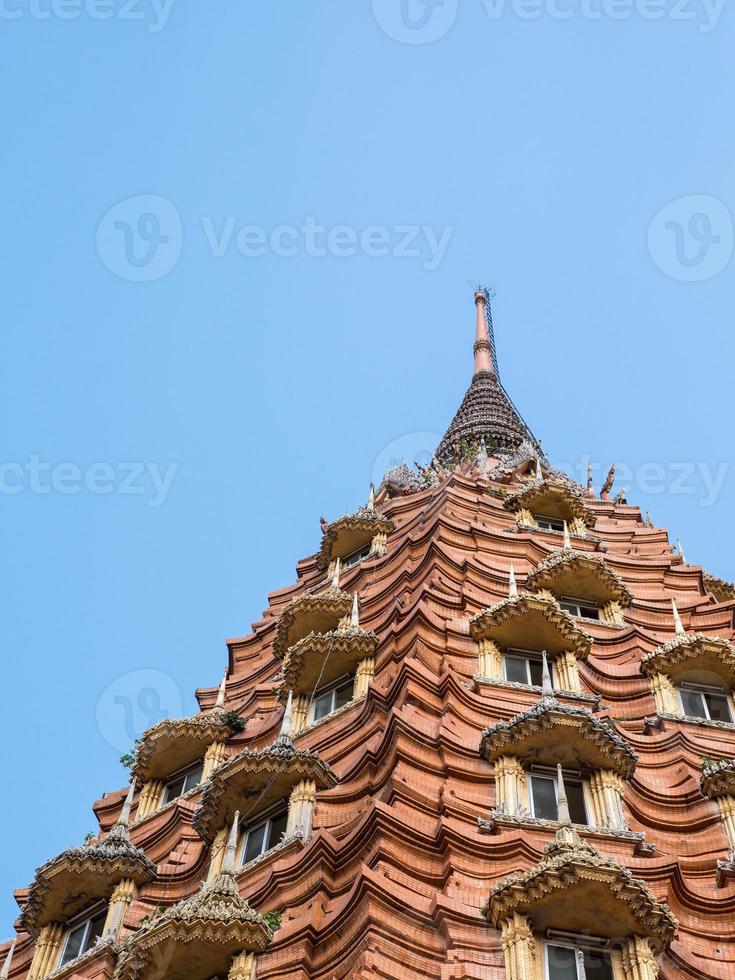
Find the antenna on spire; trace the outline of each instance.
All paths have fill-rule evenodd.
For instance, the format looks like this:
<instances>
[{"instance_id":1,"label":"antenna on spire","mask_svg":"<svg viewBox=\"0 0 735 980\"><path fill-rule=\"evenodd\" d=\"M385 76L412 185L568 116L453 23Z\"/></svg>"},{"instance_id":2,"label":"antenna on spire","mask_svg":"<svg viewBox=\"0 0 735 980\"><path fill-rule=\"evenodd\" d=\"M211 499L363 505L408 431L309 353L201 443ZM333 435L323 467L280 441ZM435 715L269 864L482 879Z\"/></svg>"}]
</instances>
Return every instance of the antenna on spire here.
<instances>
[{"instance_id":1,"label":"antenna on spire","mask_svg":"<svg viewBox=\"0 0 735 980\"><path fill-rule=\"evenodd\" d=\"M496 378L500 379L494 333L494 328L492 316L491 302L494 298L496 294L494 287L488 287L481 285L477 285L476 291L482 293L485 299L484 310L487 332L490 345L490 351L493 368Z\"/></svg>"}]
</instances>

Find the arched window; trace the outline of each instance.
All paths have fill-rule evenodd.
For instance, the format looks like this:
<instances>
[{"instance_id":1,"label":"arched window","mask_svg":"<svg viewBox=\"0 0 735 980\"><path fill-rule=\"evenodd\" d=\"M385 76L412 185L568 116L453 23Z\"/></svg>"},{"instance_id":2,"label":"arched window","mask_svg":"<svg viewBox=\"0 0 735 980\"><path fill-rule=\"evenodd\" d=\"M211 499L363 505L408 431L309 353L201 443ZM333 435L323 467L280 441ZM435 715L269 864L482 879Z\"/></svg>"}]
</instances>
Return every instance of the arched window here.
<instances>
[{"instance_id":1,"label":"arched window","mask_svg":"<svg viewBox=\"0 0 735 980\"><path fill-rule=\"evenodd\" d=\"M547 697L533 708L485 730L481 742L481 755L495 765L496 807L492 817L495 822L533 821L543 823L559 821L559 791L558 774L561 767L567 789L566 800L573 824L616 832L628 832L623 803L625 781L632 777L638 757L624 740L586 710L561 704Z\"/></svg>"},{"instance_id":2,"label":"arched window","mask_svg":"<svg viewBox=\"0 0 735 980\"><path fill-rule=\"evenodd\" d=\"M576 551L564 550L552 554L539 564L527 579L527 587L537 592L555 597L563 609L576 617L603 622L610 625L623 625L623 609L632 603L632 596L622 580L599 555Z\"/></svg>"},{"instance_id":3,"label":"arched window","mask_svg":"<svg viewBox=\"0 0 735 980\"><path fill-rule=\"evenodd\" d=\"M479 676L488 679L542 686L542 654L546 653L550 666L554 689L574 692L581 692L578 668L578 662L588 655L593 640L557 603L553 596L540 596L525 592L509 597L473 616L470 621L470 633L479 645Z\"/></svg>"},{"instance_id":4,"label":"arched window","mask_svg":"<svg viewBox=\"0 0 735 980\"><path fill-rule=\"evenodd\" d=\"M686 633L676 612L677 633L673 638L642 658L641 671L650 678L658 713L695 720L701 723L732 724L735 720L735 704L733 700L735 685L735 648L729 640L696 633Z\"/></svg>"},{"instance_id":5,"label":"arched window","mask_svg":"<svg viewBox=\"0 0 735 980\"><path fill-rule=\"evenodd\" d=\"M657 901L644 883L627 869L601 856L596 849L582 842L566 817L539 865L502 880L492 888L485 912L492 925L501 930L507 980L630 980L657 980L657 955L670 945L677 922L666 905Z\"/></svg>"}]
</instances>

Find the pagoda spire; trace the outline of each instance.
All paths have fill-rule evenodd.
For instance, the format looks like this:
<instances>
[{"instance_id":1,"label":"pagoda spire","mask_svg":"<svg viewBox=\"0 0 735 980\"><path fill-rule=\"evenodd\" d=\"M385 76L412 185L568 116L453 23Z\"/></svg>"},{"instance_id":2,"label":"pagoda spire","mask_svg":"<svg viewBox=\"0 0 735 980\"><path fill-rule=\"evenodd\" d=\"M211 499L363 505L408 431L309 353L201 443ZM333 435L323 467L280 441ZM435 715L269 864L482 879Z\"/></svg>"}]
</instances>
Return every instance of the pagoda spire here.
<instances>
[{"instance_id":1,"label":"pagoda spire","mask_svg":"<svg viewBox=\"0 0 735 980\"><path fill-rule=\"evenodd\" d=\"M474 300L476 308L476 327L475 342L473 347L474 359L474 376L483 371L488 371L497 376L496 365L493 356L493 342L489 330L487 311L489 310L489 298L485 291L479 290L475 292Z\"/></svg>"},{"instance_id":2,"label":"pagoda spire","mask_svg":"<svg viewBox=\"0 0 735 980\"><path fill-rule=\"evenodd\" d=\"M472 381L456 414L436 451L436 457L441 465L449 465L460 461L465 450L477 450L483 445L490 456L508 456L527 444L529 448L529 455L540 452L538 442L518 413L500 381L495 352L489 291L485 289L478 289L474 296L476 310L475 325L475 339L473 349L474 363Z\"/></svg>"}]
</instances>

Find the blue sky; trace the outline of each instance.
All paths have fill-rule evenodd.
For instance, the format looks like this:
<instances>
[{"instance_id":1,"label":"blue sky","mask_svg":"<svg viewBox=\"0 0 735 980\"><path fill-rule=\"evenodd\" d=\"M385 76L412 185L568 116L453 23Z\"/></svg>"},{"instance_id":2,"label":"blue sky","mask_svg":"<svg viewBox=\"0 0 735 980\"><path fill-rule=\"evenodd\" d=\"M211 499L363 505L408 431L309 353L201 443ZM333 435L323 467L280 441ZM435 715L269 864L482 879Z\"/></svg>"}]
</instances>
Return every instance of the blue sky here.
<instances>
[{"instance_id":1,"label":"blue sky","mask_svg":"<svg viewBox=\"0 0 735 980\"><path fill-rule=\"evenodd\" d=\"M16 909L11 889L29 882L37 865L95 829L91 800L127 781L117 757L149 721L194 710L193 689L217 684L226 662L225 637L246 634L273 590L293 580L295 561L318 547L320 514L333 518L360 505L387 460L428 452L454 413L470 378L474 280L496 286L494 313L503 380L552 460L578 469L590 455L602 472L615 460L635 501L683 541L689 560L727 578L735 577L730 533L735 497L731 428L733 259L732 10L695 0L463 0L429 8L416 0L194 4L145 0L1 0L4 145L0 150L3 285L1 486L4 704L1 720L8 804L1 810L0 935L10 936Z\"/></svg>"}]
</instances>

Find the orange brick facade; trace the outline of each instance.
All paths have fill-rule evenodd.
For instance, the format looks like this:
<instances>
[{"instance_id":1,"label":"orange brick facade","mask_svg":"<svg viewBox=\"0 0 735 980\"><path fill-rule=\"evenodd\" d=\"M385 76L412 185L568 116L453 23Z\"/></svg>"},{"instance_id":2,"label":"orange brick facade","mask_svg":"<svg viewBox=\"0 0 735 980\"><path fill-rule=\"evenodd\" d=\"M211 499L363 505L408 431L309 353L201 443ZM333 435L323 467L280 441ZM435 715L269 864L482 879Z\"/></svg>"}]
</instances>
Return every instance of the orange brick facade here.
<instances>
[{"instance_id":1,"label":"orange brick facade","mask_svg":"<svg viewBox=\"0 0 735 980\"><path fill-rule=\"evenodd\" d=\"M730 860L735 816L734 723L684 715L676 698L682 679L720 677L725 691L735 687L734 589L687 562L637 507L573 484L554 471L518 418L494 428L511 406L486 404L465 414L475 432L448 434L441 460L423 474L399 467L357 514L324 527L323 549L298 563L296 584L270 594L268 608L248 636L228 640L229 660L223 689L199 691L200 716L145 734L134 768L135 788L109 792L95 803L101 839L51 861L17 897L22 913L6 976L18 980L52 977L324 980L336 978L431 978L437 980L543 980L546 937L564 932L599 937L614 951L615 980L735 978L735 878ZM529 797L531 774L559 764L583 775L589 819L586 824L534 816ZM236 852L248 827L290 800L286 835L250 862ZM102 940L76 959L61 963L70 927L99 901L106 919ZM542 684L507 680L509 649L539 651L543 644L550 669ZM352 698L314 722L314 694L341 676L353 683ZM204 779L170 803L160 789L171 774L204 760ZM475 379L493 374L478 303ZM569 596L588 601L600 615L575 616L562 607ZM522 877L541 867L551 895ZM551 514L564 528L543 529L537 516ZM364 554L348 569L341 560L364 546ZM549 870L557 840L562 871ZM111 831L120 840L114 855L104 839ZM628 954L634 936L646 954ZM595 853L611 859L600 872Z\"/></svg>"}]
</instances>

